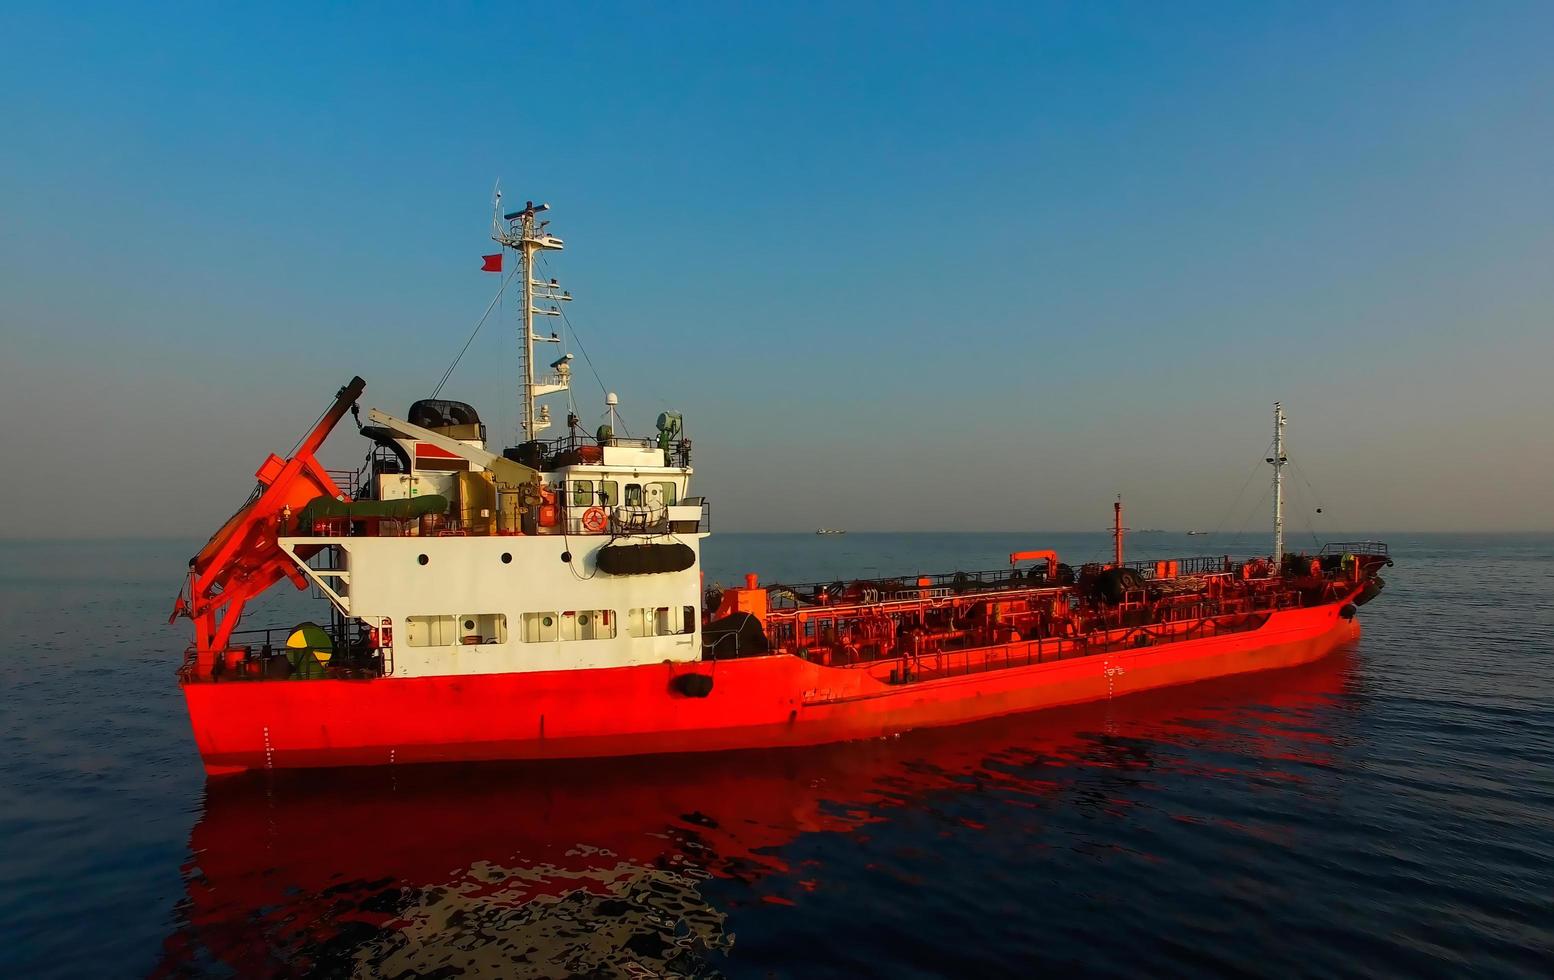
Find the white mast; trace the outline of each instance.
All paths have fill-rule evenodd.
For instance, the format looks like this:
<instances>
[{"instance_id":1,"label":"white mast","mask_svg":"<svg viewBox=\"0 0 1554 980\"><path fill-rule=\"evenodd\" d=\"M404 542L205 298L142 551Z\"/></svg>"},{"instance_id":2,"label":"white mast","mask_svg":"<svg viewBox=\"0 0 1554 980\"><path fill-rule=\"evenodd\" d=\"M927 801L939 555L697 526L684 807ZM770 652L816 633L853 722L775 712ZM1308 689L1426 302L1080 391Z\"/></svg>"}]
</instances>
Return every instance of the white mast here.
<instances>
[{"instance_id":1,"label":"white mast","mask_svg":"<svg viewBox=\"0 0 1554 980\"><path fill-rule=\"evenodd\" d=\"M1284 451L1283 436L1286 420L1281 403L1276 402L1274 408L1274 419L1275 423L1273 447L1274 455L1265 460L1275 468L1272 487L1274 512L1274 544L1273 559L1276 575L1282 568L1284 552L1284 511L1282 485L1282 468L1287 462L1287 457Z\"/></svg>"},{"instance_id":2,"label":"white mast","mask_svg":"<svg viewBox=\"0 0 1554 980\"><path fill-rule=\"evenodd\" d=\"M561 316L559 305L542 308L535 306L537 301L563 302L572 300L570 294L560 290L557 280L541 281L535 277L535 256L542 251L563 249L563 240L545 231L548 221L535 223L536 215L548 210L548 204L536 205L530 200L522 210L501 215L498 191L496 215L493 219L493 241L517 251L522 282L521 340L520 346L522 369L520 392L524 441L533 441L539 432L551 425L548 406L536 410L536 397L566 389L569 385L569 357L564 356L552 364L553 375L544 381L536 381L534 344L539 342L560 343L560 338L553 332L548 336L538 335L534 329L534 316Z\"/></svg>"}]
</instances>

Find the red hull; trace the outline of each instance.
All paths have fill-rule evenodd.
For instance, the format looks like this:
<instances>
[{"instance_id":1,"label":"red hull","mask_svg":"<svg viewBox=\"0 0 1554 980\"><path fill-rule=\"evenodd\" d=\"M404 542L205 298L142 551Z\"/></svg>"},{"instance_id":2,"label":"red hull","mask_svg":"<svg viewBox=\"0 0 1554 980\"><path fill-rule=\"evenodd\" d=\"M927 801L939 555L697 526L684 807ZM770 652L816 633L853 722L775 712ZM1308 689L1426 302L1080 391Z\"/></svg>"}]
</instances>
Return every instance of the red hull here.
<instances>
[{"instance_id":1,"label":"red hull","mask_svg":"<svg viewBox=\"0 0 1554 980\"><path fill-rule=\"evenodd\" d=\"M810 745L874 737L1089 701L1246 672L1287 667L1316 661L1360 633L1358 623L1340 616L1341 603L1275 612L1258 630L896 684L882 676L889 666L831 668L786 655L708 662L575 671L365 680L188 683L183 686L198 747L210 775L267 768L358 766L456 761L624 756ZM670 686L674 676L692 672L711 675L714 687L706 698L687 697ZM993 648L986 652L997 661L1010 648Z\"/></svg>"}]
</instances>

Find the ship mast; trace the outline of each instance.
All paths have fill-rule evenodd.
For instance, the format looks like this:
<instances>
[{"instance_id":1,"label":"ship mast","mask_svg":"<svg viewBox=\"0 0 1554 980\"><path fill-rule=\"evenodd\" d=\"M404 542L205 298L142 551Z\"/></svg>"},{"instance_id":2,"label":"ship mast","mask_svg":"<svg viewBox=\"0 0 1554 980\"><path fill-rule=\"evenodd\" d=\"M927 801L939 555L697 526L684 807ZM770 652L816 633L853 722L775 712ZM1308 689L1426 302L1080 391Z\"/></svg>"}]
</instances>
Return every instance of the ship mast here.
<instances>
[{"instance_id":1,"label":"ship mast","mask_svg":"<svg viewBox=\"0 0 1554 980\"><path fill-rule=\"evenodd\" d=\"M1114 554L1114 565L1118 568L1122 567L1124 554L1122 516L1122 501L1120 493L1114 503L1114 525L1113 532Z\"/></svg>"},{"instance_id":2,"label":"ship mast","mask_svg":"<svg viewBox=\"0 0 1554 980\"><path fill-rule=\"evenodd\" d=\"M1283 568L1284 545L1284 507L1282 483L1282 470L1288 460L1284 450L1283 436L1286 420L1281 403L1276 402L1274 408L1274 428L1273 455L1265 461L1273 465L1274 473L1272 486L1274 539L1273 560L1276 575Z\"/></svg>"},{"instance_id":3,"label":"ship mast","mask_svg":"<svg viewBox=\"0 0 1554 980\"><path fill-rule=\"evenodd\" d=\"M560 338L553 332L548 336L541 336L534 331L534 316L561 316L560 306L538 307L537 302L570 302L570 293L561 290L555 278L545 281L536 278L535 259L540 252L564 248L563 240L545 231L548 221L535 222L537 215L548 210L548 205L527 201L523 209L503 214L500 207L501 194L499 190L496 195L492 239L502 245L515 250L519 261L519 273L522 277L520 402L524 442L534 441L539 432L552 424L547 406L536 409L536 398L569 388L569 354L551 363L552 375L543 380L536 380L534 344L543 342L560 344Z\"/></svg>"}]
</instances>

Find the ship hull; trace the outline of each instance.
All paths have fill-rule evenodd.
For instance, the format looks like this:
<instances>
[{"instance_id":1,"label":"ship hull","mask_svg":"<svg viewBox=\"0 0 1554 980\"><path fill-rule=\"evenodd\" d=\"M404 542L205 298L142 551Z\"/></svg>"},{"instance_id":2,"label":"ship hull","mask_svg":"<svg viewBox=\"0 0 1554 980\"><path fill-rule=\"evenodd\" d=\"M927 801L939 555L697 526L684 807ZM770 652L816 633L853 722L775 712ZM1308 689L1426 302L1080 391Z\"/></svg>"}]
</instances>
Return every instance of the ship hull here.
<instances>
[{"instance_id":1,"label":"ship hull","mask_svg":"<svg viewBox=\"0 0 1554 980\"><path fill-rule=\"evenodd\" d=\"M587 670L348 680L188 682L183 687L196 741L209 775L256 769L393 765L441 762L633 756L812 745L882 736L1103 699L1202 680L1314 662L1359 635L1359 625L1335 604L1273 612L1258 629L1106 652L1031 658L1031 643L986 648L961 657L964 673L950 667L894 684L884 663L863 667L827 667L788 655ZM706 687L676 680L686 674L704 674L712 684L703 697L686 694Z\"/></svg>"}]
</instances>

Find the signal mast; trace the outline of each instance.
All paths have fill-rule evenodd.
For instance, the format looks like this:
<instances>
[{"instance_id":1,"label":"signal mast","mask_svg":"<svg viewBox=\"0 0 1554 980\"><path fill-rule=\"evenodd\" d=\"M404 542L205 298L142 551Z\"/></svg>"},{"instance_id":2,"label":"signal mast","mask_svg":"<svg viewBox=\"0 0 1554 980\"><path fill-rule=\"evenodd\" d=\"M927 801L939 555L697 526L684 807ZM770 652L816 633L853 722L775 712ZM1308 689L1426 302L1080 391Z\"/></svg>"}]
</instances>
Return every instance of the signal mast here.
<instances>
[{"instance_id":1,"label":"signal mast","mask_svg":"<svg viewBox=\"0 0 1554 980\"><path fill-rule=\"evenodd\" d=\"M548 205L527 201L523 209L503 214L500 207L501 192L497 190L494 205L492 240L517 252L522 283L520 400L524 442L535 441L538 433L552 424L548 406L535 407L537 397L569 389L571 354L564 354L550 364L553 373L542 381L536 381L534 344L562 342L553 330L548 337L536 333L533 322L536 316L562 316L559 304L543 308L535 304L570 302L572 298L568 291L561 290L555 277L545 281L535 278L535 256L542 252L563 250L564 241L546 231L549 221L536 221L536 216L548 210Z\"/></svg>"},{"instance_id":2,"label":"signal mast","mask_svg":"<svg viewBox=\"0 0 1554 980\"><path fill-rule=\"evenodd\" d=\"M1265 460L1274 468L1272 488L1274 513L1274 540L1273 559L1275 575L1283 567L1284 545L1284 506L1282 486L1282 469L1289 460L1284 451L1283 434L1286 423L1286 419L1281 403L1276 402L1274 408L1274 419L1275 423L1273 447L1273 455Z\"/></svg>"}]
</instances>

